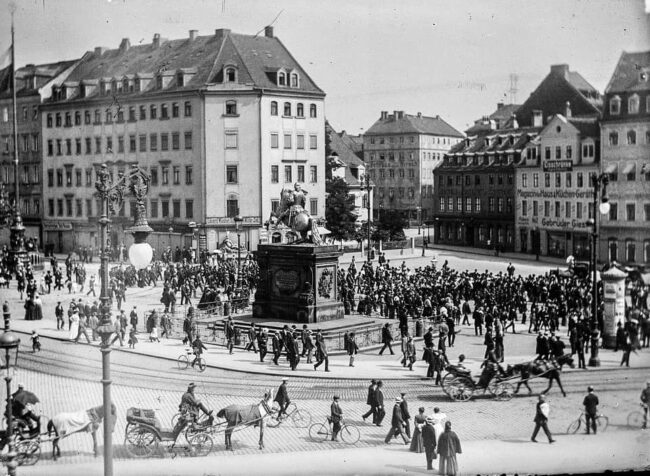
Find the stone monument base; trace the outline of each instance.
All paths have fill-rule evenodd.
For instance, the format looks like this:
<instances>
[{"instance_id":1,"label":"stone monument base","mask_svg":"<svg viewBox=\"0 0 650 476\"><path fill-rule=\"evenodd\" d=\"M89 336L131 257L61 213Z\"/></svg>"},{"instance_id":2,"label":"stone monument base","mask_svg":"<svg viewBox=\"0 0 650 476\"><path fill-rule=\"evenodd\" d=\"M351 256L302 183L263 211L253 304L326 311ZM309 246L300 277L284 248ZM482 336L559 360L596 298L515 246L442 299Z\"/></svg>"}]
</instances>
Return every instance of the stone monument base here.
<instances>
[{"instance_id":1,"label":"stone monument base","mask_svg":"<svg viewBox=\"0 0 650 476\"><path fill-rule=\"evenodd\" d=\"M343 304L338 300L338 260L341 253L336 246L315 245L310 243L286 245L280 244L259 245L257 255L260 272L260 278L253 306L253 317L274 320L285 320L303 323L315 323L344 318Z\"/></svg>"}]
</instances>

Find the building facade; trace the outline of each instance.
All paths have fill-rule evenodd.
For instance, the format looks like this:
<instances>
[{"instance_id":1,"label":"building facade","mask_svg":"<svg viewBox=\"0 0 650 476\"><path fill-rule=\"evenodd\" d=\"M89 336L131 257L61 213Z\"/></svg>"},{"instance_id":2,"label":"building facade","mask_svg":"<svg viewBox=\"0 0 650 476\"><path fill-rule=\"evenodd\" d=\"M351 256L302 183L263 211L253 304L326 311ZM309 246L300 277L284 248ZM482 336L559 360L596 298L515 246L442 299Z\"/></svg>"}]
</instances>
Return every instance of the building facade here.
<instances>
[{"instance_id":1,"label":"building facade","mask_svg":"<svg viewBox=\"0 0 650 476\"><path fill-rule=\"evenodd\" d=\"M593 216L593 191L590 181L591 174L598 172L600 164L599 142L600 137L597 119L572 119L568 106L566 116L556 114L532 141L527 144L516 167L515 218L515 251L524 253L565 258L571 255L580 260L589 260L591 243L590 238L591 230L586 221Z\"/></svg>"},{"instance_id":2,"label":"building facade","mask_svg":"<svg viewBox=\"0 0 650 476\"><path fill-rule=\"evenodd\" d=\"M605 104L601 126L602 170L609 178L607 189L610 205L610 215L601 220L600 231L599 256L601 261L615 261L632 266L650 266L650 51L638 53L623 52L605 92Z\"/></svg>"},{"instance_id":3,"label":"building facade","mask_svg":"<svg viewBox=\"0 0 650 476\"><path fill-rule=\"evenodd\" d=\"M324 122L324 95L268 26L264 36L241 35L220 28L211 36L199 36L193 29L187 38L168 41L155 34L152 43L132 46L126 38L115 51L102 48L86 53L61 86L54 88L52 98L43 105L45 240L61 251L80 246L98 247L97 220L100 208L94 196L95 170L105 162L115 180L134 163L146 169L151 177L147 208L149 222L155 231L149 240L155 249L192 245L198 227L200 247L213 250L235 230L234 216L243 217L242 244L253 250L263 236L262 225L278 205L282 189L301 181L308 192L309 210L313 216L324 216L325 197ZM135 203L128 198L111 225L111 245L128 244L132 238L123 231L132 224Z\"/></svg>"},{"instance_id":4,"label":"building facade","mask_svg":"<svg viewBox=\"0 0 650 476\"><path fill-rule=\"evenodd\" d=\"M363 150L365 162L372 180L375 184L373 214L377 216L379 210L396 210L413 225L429 220L435 185L432 172L440 164L445 153L453 146L462 140L464 136L438 116L428 117L421 114L413 115L406 114L402 111L396 111L392 114L382 110L380 118L364 134Z\"/></svg>"},{"instance_id":5,"label":"building facade","mask_svg":"<svg viewBox=\"0 0 650 476\"><path fill-rule=\"evenodd\" d=\"M20 68L16 72L16 98L18 153L19 204L25 230L25 238L35 238L38 243L42 243L41 219L43 210L42 193L42 163L43 155L40 104L51 95L52 86L62 83L76 61L66 61L52 64L30 65ZM9 67L0 72L0 181L8 185L7 190L12 198L15 192L14 171L13 100L11 77L12 68ZM3 230L7 235L8 242L8 230Z\"/></svg>"}]
</instances>

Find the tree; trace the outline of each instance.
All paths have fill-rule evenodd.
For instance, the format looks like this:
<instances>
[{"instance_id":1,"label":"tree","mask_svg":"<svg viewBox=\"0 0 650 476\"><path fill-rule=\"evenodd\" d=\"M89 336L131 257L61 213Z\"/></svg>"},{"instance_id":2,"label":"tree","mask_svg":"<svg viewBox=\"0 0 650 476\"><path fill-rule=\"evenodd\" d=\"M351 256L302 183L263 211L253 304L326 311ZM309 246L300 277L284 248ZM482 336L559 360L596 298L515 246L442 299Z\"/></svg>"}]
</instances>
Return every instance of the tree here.
<instances>
[{"instance_id":1,"label":"tree","mask_svg":"<svg viewBox=\"0 0 650 476\"><path fill-rule=\"evenodd\" d=\"M388 235L388 241L400 241L405 239L404 227L406 226L406 220L397 210L384 210L381 215L378 227L384 235Z\"/></svg>"},{"instance_id":2,"label":"tree","mask_svg":"<svg viewBox=\"0 0 650 476\"><path fill-rule=\"evenodd\" d=\"M326 192L329 194L326 202L326 212L327 228L331 233L331 237L336 240L347 240L354 236L356 229L356 224L357 214L353 196L349 194L349 186L342 178L334 177L326 181Z\"/></svg>"}]
</instances>

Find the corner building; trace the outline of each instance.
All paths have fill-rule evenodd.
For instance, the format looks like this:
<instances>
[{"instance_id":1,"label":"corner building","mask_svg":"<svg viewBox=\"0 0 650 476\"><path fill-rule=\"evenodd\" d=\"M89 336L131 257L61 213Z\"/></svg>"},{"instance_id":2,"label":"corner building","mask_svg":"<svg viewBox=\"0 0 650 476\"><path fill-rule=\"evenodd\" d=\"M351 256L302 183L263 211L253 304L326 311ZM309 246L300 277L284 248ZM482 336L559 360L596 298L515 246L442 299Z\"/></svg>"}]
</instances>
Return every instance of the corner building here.
<instances>
[{"instance_id":1,"label":"corner building","mask_svg":"<svg viewBox=\"0 0 650 476\"><path fill-rule=\"evenodd\" d=\"M278 205L282 188L304 181L312 216L323 216L325 198L324 123L324 95L268 26L263 36L241 35L220 28L211 36L200 36L192 29L187 38L167 41L156 34L150 44L132 46L125 38L117 49L98 48L85 54L63 84L53 87L52 98L43 105L44 185L45 219L63 223L71 231L58 236L45 232L45 241L55 243L55 250L67 251L79 246L98 246L97 218L101 208L94 195L95 170L105 162L115 180L134 163L146 169L151 176L147 207L149 223L155 230L149 240L154 248L192 246L193 224L197 224L200 248L215 249L235 228L233 217L239 214L243 217L242 244L255 250L260 237L261 225ZM123 231L132 224L135 204L127 195L125 205L111 221L111 245L130 244L131 236Z\"/></svg>"}]
</instances>

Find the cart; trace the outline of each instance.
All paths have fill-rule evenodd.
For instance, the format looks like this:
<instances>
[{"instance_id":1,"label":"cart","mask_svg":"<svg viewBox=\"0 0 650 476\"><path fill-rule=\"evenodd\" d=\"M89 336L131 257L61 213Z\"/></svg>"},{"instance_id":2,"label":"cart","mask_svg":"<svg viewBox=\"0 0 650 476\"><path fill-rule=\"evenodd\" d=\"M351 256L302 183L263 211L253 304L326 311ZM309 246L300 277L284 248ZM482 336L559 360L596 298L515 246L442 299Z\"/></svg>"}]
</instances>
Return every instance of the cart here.
<instances>
[{"instance_id":1,"label":"cart","mask_svg":"<svg viewBox=\"0 0 650 476\"><path fill-rule=\"evenodd\" d=\"M453 401L466 401L472 398L477 391L488 392L497 400L502 401L508 401L513 397L514 391L514 386L508 381L512 378L502 374L498 368L487 369L481 376L478 381L473 379L470 372L453 366L449 366L446 373L441 382L443 390Z\"/></svg>"}]
</instances>

